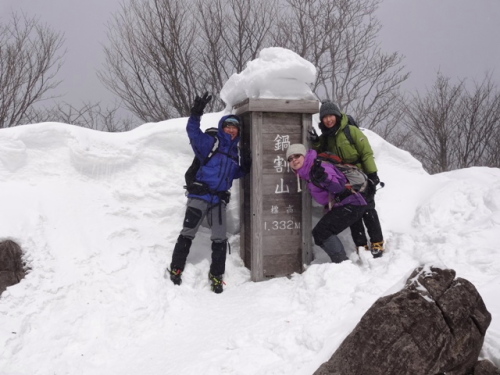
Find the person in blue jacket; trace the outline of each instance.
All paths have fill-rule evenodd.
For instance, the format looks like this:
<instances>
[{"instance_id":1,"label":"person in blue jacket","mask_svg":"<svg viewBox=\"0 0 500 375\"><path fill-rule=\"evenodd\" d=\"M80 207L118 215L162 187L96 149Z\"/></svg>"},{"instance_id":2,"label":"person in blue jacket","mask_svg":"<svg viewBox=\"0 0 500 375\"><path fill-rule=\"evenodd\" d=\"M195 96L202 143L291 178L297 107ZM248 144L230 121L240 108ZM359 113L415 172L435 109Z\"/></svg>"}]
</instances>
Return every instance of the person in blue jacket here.
<instances>
[{"instance_id":1,"label":"person in blue jacket","mask_svg":"<svg viewBox=\"0 0 500 375\"><path fill-rule=\"evenodd\" d=\"M226 207L230 197L230 189L234 180L242 177L249 172L251 163L248 152L239 152L238 144L240 139L241 119L235 115L224 115L219 122L216 137L203 132L200 128L200 120L206 106L213 97L206 92L202 97L196 96L187 125L187 132L191 145L196 157L200 160L200 166L196 174L195 183L187 187L187 192L188 201L182 229L176 243L173 253L169 271L171 281L176 285L180 285L182 281L182 275L192 242L202 221L206 218L211 229L212 253L209 275L212 290L216 293L223 293L223 275L225 271L226 252L227 248L226 221ZM219 142L217 148L213 151L215 142Z\"/></svg>"}]
</instances>

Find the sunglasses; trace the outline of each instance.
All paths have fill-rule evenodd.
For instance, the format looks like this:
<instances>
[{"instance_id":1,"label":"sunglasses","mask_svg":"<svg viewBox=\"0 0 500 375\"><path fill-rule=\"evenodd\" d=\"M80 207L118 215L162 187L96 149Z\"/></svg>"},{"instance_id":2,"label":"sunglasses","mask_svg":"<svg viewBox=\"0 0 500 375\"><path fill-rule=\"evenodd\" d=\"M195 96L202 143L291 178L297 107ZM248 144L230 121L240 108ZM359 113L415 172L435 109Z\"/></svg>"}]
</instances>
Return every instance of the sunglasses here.
<instances>
[{"instance_id":1,"label":"sunglasses","mask_svg":"<svg viewBox=\"0 0 500 375\"><path fill-rule=\"evenodd\" d=\"M293 161L291 160L294 160L299 158L304 155L299 154L295 154L293 155L292 155L287 159L289 163Z\"/></svg>"}]
</instances>

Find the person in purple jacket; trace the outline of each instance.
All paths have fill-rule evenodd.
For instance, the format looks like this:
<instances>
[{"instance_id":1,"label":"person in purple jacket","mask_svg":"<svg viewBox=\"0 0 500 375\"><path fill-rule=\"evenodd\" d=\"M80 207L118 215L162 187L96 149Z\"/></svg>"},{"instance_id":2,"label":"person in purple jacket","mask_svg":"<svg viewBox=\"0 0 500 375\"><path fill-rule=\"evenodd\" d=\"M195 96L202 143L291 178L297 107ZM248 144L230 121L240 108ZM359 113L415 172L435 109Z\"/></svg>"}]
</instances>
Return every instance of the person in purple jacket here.
<instances>
[{"instance_id":1,"label":"person in purple jacket","mask_svg":"<svg viewBox=\"0 0 500 375\"><path fill-rule=\"evenodd\" d=\"M328 209L327 213L322 217L312 231L314 243L322 248L329 256L334 263L339 263L348 259L345 252L344 247L337 235L360 219L366 210L367 204L362 195L356 192L346 195L346 186L347 180L343 173L331 163L316 161L317 153L314 149L307 151L303 144L293 144L287 149L286 158L294 172L302 179L307 181L307 186L314 200Z\"/></svg>"}]
</instances>

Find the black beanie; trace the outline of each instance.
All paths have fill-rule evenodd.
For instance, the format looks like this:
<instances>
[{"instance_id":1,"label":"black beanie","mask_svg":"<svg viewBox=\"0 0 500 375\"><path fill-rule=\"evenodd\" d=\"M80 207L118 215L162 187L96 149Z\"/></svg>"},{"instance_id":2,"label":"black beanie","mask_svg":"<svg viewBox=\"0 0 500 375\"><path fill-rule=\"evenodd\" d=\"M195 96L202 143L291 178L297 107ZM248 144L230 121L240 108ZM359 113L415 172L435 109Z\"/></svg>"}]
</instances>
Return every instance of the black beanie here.
<instances>
[{"instance_id":1,"label":"black beanie","mask_svg":"<svg viewBox=\"0 0 500 375\"><path fill-rule=\"evenodd\" d=\"M330 115L334 115L338 117L339 118L341 117L341 113L339 107L331 101L327 100L327 101L322 102L320 109L320 121L322 121L325 116Z\"/></svg>"}]
</instances>

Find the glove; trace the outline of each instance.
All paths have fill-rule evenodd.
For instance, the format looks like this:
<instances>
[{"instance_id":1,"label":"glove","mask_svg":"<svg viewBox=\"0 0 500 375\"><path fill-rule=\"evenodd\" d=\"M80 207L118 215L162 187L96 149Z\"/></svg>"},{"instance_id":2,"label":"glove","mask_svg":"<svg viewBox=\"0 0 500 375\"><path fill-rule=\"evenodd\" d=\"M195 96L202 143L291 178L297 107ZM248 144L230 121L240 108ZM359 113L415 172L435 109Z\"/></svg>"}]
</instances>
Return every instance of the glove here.
<instances>
[{"instance_id":1,"label":"glove","mask_svg":"<svg viewBox=\"0 0 500 375\"><path fill-rule=\"evenodd\" d=\"M321 162L317 161L312 168L310 173L311 179L313 183L319 183L323 182L327 179L327 175L325 171L324 167L321 166Z\"/></svg>"},{"instance_id":2,"label":"glove","mask_svg":"<svg viewBox=\"0 0 500 375\"><path fill-rule=\"evenodd\" d=\"M228 204L230 200L231 194L229 191L226 191L222 192L218 192L217 195L221 201L225 203L226 204Z\"/></svg>"},{"instance_id":3,"label":"glove","mask_svg":"<svg viewBox=\"0 0 500 375\"><path fill-rule=\"evenodd\" d=\"M315 129L313 127L312 129L308 131L309 135L309 140L314 144L319 142L319 137Z\"/></svg>"},{"instance_id":4,"label":"glove","mask_svg":"<svg viewBox=\"0 0 500 375\"><path fill-rule=\"evenodd\" d=\"M202 98L197 95L194 101L193 107L191 109L191 115L200 116L202 116L205 108L212 98L212 96L207 93L206 91Z\"/></svg>"},{"instance_id":5,"label":"glove","mask_svg":"<svg viewBox=\"0 0 500 375\"><path fill-rule=\"evenodd\" d=\"M371 181L375 187L376 186L380 183L380 180L377 174L377 172L372 172L374 173L367 174L367 176Z\"/></svg>"}]
</instances>

